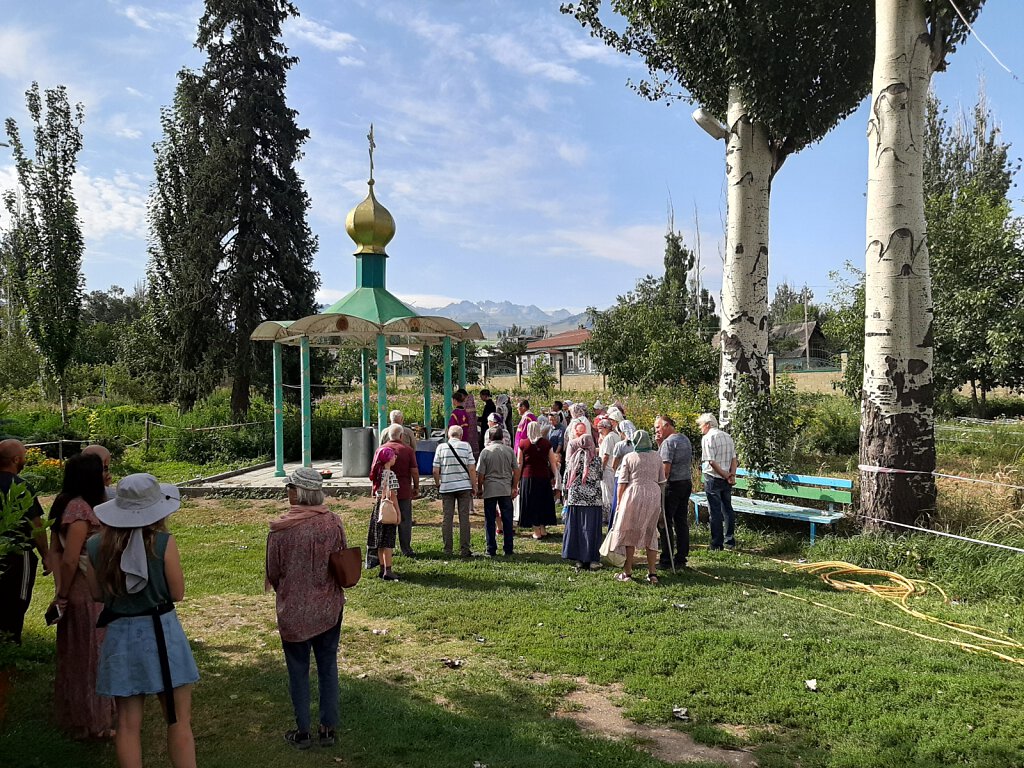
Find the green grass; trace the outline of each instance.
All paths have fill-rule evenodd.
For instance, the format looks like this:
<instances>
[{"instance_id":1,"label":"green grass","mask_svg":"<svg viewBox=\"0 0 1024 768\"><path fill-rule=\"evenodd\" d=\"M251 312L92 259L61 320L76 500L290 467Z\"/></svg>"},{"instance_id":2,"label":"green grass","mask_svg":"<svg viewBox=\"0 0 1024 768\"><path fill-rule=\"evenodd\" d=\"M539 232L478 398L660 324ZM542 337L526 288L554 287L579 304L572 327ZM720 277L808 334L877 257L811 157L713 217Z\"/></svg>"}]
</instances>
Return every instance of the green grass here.
<instances>
[{"instance_id":1,"label":"green grass","mask_svg":"<svg viewBox=\"0 0 1024 768\"><path fill-rule=\"evenodd\" d=\"M717 553L696 548L692 563L705 572L665 577L662 586L616 583L610 571L575 573L560 560L558 543L518 539L515 559L444 560L436 526L414 528L418 559L396 558L402 582L391 585L369 577L349 593L342 642L342 728L337 748L292 754L279 737L292 724L284 667L273 619L272 598L262 592L263 545L272 505L227 500L188 506L174 525L183 555L189 595L180 610L204 678L195 691L195 729L201 766L472 766L476 760L491 766L661 766L634 745L583 733L569 720L553 716L564 696L579 685L604 687L635 721L673 725L672 706L687 706L695 721L682 727L701 743L753 749L762 768L935 768L951 765L997 768L1024 767L1024 668L877 626L872 618L948 639L952 632L915 621L882 602L832 591L816 578L791 572L759 553ZM71 744L47 720L52 684L52 631L41 626L50 584L40 582L30 618L27 647L0 747L4 766L100 766L114 763L110 747ZM974 592L968 581L956 607L925 599L919 607L955 621L980 624L1021 637L1024 618L1017 595L983 589ZM741 529L741 543L794 557L805 555L789 532ZM146 726L147 763L167 764L155 705ZM365 503L345 513L353 542L365 536ZM857 619L766 592L775 589L854 613ZM462 670L444 669L441 656L465 658ZM820 559L839 554L824 546L809 551ZM818 693L805 689L808 678L818 679ZM474 549L482 551L482 533L475 531ZM706 543L706 528L694 540Z\"/></svg>"}]
</instances>

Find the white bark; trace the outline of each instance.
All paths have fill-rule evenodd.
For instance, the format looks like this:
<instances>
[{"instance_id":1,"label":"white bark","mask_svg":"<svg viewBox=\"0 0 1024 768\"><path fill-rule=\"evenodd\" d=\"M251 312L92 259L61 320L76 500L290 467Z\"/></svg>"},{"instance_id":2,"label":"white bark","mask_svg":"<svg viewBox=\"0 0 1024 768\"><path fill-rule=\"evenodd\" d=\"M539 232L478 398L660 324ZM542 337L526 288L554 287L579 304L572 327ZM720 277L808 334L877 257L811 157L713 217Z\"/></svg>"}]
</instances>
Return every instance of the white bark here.
<instances>
[{"instance_id":1,"label":"white bark","mask_svg":"<svg viewBox=\"0 0 1024 768\"><path fill-rule=\"evenodd\" d=\"M862 509L868 517L906 521L929 515L934 507L934 483L930 473L935 467L933 420L932 323L933 317L922 174L925 103L932 69L930 44L923 0L876 0L876 48L873 81L872 112L868 127L869 159L867 214L865 353L861 435L861 462L867 465L913 470L919 474L890 475L867 471L861 473Z\"/></svg>"},{"instance_id":2,"label":"white bark","mask_svg":"<svg viewBox=\"0 0 1024 768\"><path fill-rule=\"evenodd\" d=\"M745 374L751 374L761 388L768 389L770 382L767 360L768 330L768 243L770 190L774 160L765 127L749 118L738 89L731 88L727 121L729 133L726 154L728 193L727 237L721 303L721 332L720 421L724 428L728 428L735 402L738 379Z\"/></svg>"}]
</instances>

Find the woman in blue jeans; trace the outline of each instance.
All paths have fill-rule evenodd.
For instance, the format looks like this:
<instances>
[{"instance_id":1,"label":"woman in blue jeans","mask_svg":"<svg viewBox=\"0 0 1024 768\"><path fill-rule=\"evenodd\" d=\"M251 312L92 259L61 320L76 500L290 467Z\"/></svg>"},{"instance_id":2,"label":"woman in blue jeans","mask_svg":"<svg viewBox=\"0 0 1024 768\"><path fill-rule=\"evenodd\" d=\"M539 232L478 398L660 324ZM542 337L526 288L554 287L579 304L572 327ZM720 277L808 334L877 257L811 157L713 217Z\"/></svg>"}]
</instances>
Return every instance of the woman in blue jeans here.
<instances>
[{"instance_id":1,"label":"woman in blue jeans","mask_svg":"<svg viewBox=\"0 0 1024 768\"><path fill-rule=\"evenodd\" d=\"M329 554L345 547L345 534L341 519L325 507L320 473L310 468L300 467L286 480L290 507L285 515L271 521L267 544L266 582L275 591L277 620L289 678L289 688L297 726L284 734L285 742L299 749L312 747L310 706L309 663L311 650L316 660L320 699L318 740L321 746L333 746L338 719L339 697L337 658L345 594L330 573Z\"/></svg>"}]
</instances>

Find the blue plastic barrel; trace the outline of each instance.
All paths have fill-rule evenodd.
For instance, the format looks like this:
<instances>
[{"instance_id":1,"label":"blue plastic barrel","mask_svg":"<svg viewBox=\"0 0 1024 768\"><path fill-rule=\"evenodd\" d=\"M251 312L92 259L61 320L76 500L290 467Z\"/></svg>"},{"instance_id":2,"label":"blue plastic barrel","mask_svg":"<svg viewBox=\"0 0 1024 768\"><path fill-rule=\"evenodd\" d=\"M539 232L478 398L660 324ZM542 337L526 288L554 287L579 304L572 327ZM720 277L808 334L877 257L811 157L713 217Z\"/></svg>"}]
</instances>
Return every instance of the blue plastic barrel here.
<instances>
[{"instance_id":1,"label":"blue plastic barrel","mask_svg":"<svg viewBox=\"0 0 1024 768\"><path fill-rule=\"evenodd\" d=\"M417 467L421 476L429 476L432 472L434 456L438 445L440 441L435 439L426 439L417 441L416 451Z\"/></svg>"}]
</instances>

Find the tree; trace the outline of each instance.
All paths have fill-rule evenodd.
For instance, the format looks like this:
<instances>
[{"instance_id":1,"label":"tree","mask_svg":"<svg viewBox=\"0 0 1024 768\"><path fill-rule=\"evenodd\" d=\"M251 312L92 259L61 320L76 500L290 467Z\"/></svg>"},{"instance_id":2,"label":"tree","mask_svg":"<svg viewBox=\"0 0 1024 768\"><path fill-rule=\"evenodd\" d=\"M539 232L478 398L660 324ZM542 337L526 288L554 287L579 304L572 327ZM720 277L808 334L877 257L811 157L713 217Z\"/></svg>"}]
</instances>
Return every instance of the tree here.
<instances>
[{"instance_id":1,"label":"tree","mask_svg":"<svg viewBox=\"0 0 1024 768\"><path fill-rule=\"evenodd\" d=\"M495 347L496 354L508 362L514 363L519 357L525 354L530 336L526 329L513 324L510 328L498 331L498 342Z\"/></svg>"},{"instance_id":2,"label":"tree","mask_svg":"<svg viewBox=\"0 0 1024 768\"><path fill-rule=\"evenodd\" d=\"M845 351L847 355L847 364L842 378L836 386L846 395L857 402L861 401L863 381L865 282L863 272L847 262L845 275L832 271L829 276L835 285L831 293L832 304L822 330L837 351Z\"/></svg>"},{"instance_id":3,"label":"tree","mask_svg":"<svg viewBox=\"0 0 1024 768\"><path fill-rule=\"evenodd\" d=\"M870 67L871 11L862 0L754 0L738 3L733 0L676 0L654 4L637 0L611 0L611 8L627 19L622 33L605 25L598 16L602 0L584 0L561 7L604 41L618 50L643 56L654 82L641 82L635 89L648 98L679 97L670 92L670 80L687 91L683 98L702 105L694 117L714 138L727 140L728 218L722 301L720 404L722 426L729 426L739 375L750 374L758 388L768 389L770 378L767 363L768 331L768 211L772 179L789 155L822 138L839 120L852 112L868 90Z\"/></svg>"},{"instance_id":4,"label":"tree","mask_svg":"<svg viewBox=\"0 0 1024 768\"><path fill-rule=\"evenodd\" d=\"M933 95L926 104L926 127L923 172L929 254L932 266L935 319L935 383L940 392L950 393L968 383L975 414L982 415L987 392L996 386L1022 387L1022 366L999 354L999 346L1011 344L1020 350L1024 335L1018 312L1024 274L1024 249L1021 237L1022 221L1013 217L1007 195L1019 166L1009 159L1009 145L1002 140L982 91L970 119L962 114L953 126L947 123Z\"/></svg>"},{"instance_id":5,"label":"tree","mask_svg":"<svg viewBox=\"0 0 1024 768\"><path fill-rule=\"evenodd\" d=\"M945 58L968 31L958 12L964 12L969 22L974 20L985 0L965 0L958 4L959 11L943 0L876 0L876 44L869 126L869 170L867 196L866 315L860 461L862 466L904 470L896 474L868 469L861 471L861 506L867 518L905 523L928 520L935 509L935 446L934 433L933 310L922 176L926 99L932 73L945 67Z\"/></svg>"},{"instance_id":6,"label":"tree","mask_svg":"<svg viewBox=\"0 0 1024 768\"><path fill-rule=\"evenodd\" d=\"M682 243L680 234L671 230L666 234L665 277L657 278L649 275L637 282L633 291L618 297L615 305L604 312L590 307L587 311L592 324L591 339L582 345L597 367L609 377L613 387L648 386L685 382L693 386L713 381L717 375L716 355L701 331L700 323L709 317L698 313L687 289L687 274L695 267L695 256ZM697 305L709 297L705 295L697 299ZM713 311L713 304L702 309Z\"/></svg>"},{"instance_id":7,"label":"tree","mask_svg":"<svg viewBox=\"0 0 1024 768\"><path fill-rule=\"evenodd\" d=\"M189 333L188 313L196 320L218 318L225 333L232 384L231 407L236 418L247 412L256 371L256 351L248 336L262 320L304 316L315 311L314 293L320 281L310 266L317 243L305 220L310 202L295 168L309 132L296 126L297 113L286 105L285 90L288 70L297 62L280 41L282 22L299 12L289 0L208 0L200 22L196 45L208 58L199 73L182 73L171 122L181 135L177 137L165 120L165 136L174 172L164 188L158 180L158 190L175 212L169 245L157 265L162 282L164 316L181 333ZM195 384L204 383L216 348L207 346L191 362L190 369L198 372ZM262 351L263 370L269 369L269 350ZM191 341L201 345L203 333L194 333ZM192 245L203 248L194 259Z\"/></svg>"},{"instance_id":8,"label":"tree","mask_svg":"<svg viewBox=\"0 0 1024 768\"><path fill-rule=\"evenodd\" d=\"M554 368L548 363L538 359L532 366L524 381L527 388L531 393L539 393L544 395L548 395L556 387L557 381Z\"/></svg>"},{"instance_id":9,"label":"tree","mask_svg":"<svg viewBox=\"0 0 1024 768\"><path fill-rule=\"evenodd\" d=\"M172 395L182 411L190 411L197 401L211 393L224 376L227 347L227 317L220 268L225 255L222 245L228 237L229 204L233 194L229 177L220 172L228 157L220 108L193 73L183 69L179 74L173 105L160 111L163 137L155 146L155 179L148 206L150 237L148 279L151 302L149 326L136 329L147 338L155 331L165 350L164 358Z\"/></svg>"},{"instance_id":10,"label":"tree","mask_svg":"<svg viewBox=\"0 0 1024 768\"><path fill-rule=\"evenodd\" d=\"M81 125L84 119L82 104L71 105L64 85L41 92L37 82L26 93L26 105L33 125L34 157L28 157L15 119L7 118L5 126L15 161L18 190L5 192L4 201L13 223L14 251L20 261L16 268L28 335L44 359L47 371L56 383L63 425L67 424L67 389L64 373L73 360L78 333L83 287L81 264L84 247L72 185L78 154L82 147Z\"/></svg>"}]
</instances>

